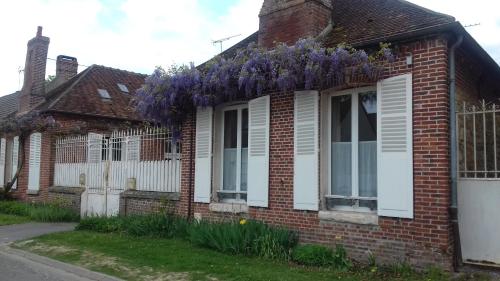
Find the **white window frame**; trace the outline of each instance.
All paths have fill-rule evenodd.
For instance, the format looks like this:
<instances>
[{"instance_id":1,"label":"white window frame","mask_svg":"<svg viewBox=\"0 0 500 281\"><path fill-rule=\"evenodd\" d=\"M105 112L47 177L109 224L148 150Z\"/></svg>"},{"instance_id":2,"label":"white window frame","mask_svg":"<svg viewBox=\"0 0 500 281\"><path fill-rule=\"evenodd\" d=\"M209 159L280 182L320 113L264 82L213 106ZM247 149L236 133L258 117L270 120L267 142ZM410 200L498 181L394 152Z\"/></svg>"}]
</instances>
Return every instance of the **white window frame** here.
<instances>
[{"instance_id":1,"label":"white window frame","mask_svg":"<svg viewBox=\"0 0 500 281\"><path fill-rule=\"evenodd\" d=\"M378 210L371 210L365 207L359 207L359 200L366 200L377 201L379 197L360 197L359 192L359 123L358 125L359 94L367 92L377 92L377 86L369 86L371 87L366 87L351 89L330 93L328 96L328 128L327 132L328 136L328 143L327 147L328 153L328 185L325 197L328 199L343 199L354 200L355 204L352 206L336 206L334 210L347 211L351 211L372 213L376 213ZM332 137L332 98L339 96L351 96L351 152L351 180L352 196L332 195L332 153L331 149ZM378 109L377 110L377 114L379 114Z\"/></svg>"},{"instance_id":2,"label":"white window frame","mask_svg":"<svg viewBox=\"0 0 500 281\"><path fill-rule=\"evenodd\" d=\"M227 106L223 107L220 111L222 115L221 120L219 125L220 131L220 163L220 186L218 191L217 189L217 194L236 194L236 199L225 199L220 201L227 203L245 203L246 205L246 200L240 198L242 194L246 195L248 190L246 191L241 191L241 162L242 128L242 113L244 109L247 109L248 114L249 107L247 102L243 104L240 104ZM225 116L225 112L237 110L237 155L236 162L237 160L236 173L236 190L232 191L224 190L224 150Z\"/></svg>"}]
</instances>

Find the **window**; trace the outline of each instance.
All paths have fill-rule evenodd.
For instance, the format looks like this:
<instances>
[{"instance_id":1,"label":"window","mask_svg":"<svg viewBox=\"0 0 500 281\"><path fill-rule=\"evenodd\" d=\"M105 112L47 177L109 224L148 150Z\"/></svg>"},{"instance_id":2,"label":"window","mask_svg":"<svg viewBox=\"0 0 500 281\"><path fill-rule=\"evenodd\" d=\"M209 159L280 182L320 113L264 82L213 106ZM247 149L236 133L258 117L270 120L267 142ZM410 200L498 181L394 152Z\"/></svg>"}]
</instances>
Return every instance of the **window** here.
<instances>
[{"instance_id":1,"label":"window","mask_svg":"<svg viewBox=\"0 0 500 281\"><path fill-rule=\"evenodd\" d=\"M363 211L375 211L377 207L377 98L376 91L351 91L332 96L330 106L330 131L330 193L327 197L327 208L332 209L353 209Z\"/></svg>"},{"instance_id":2,"label":"window","mask_svg":"<svg viewBox=\"0 0 500 281\"><path fill-rule=\"evenodd\" d=\"M109 159L109 155L111 155L111 161L122 161L122 143L121 139L115 138L111 139L110 137L104 137L102 141L102 159L103 161L107 161Z\"/></svg>"},{"instance_id":3,"label":"window","mask_svg":"<svg viewBox=\"0 0 500 281\"><path fill-rule=\"evenodd\" d=\"M123 83L118 83L117 86L119 87L120 91L122 91L124 93L129 93L129 90L126 85L122 84Z\"/></svg>"},{"instance_id":4,"label":"window","mask_svg":"<svg viewBox=\"0 0 500 281\"><path fill-rule=\"evenodd\" d=\"M167 138L166 140L165 138L165 143L164 147L165 149L164 154L165 152L165 160L178 160L180 159L181 147L181 143L178 141L174 142L171 138Z\"/></svg>"},{"instance_id":5,"label":"window","mask_svg":"<svg viewBox=\"0 0 500 281\"><path fill-rule=\"evenodd\" d=\"M219 197L222 201L231 202L246 201L247 188L248 152L248 109L247 105L242 105L238 106L232 106L223 110L222 115L222 122L221 126L222 130L222 147L221 151L222 155L221 159L222 183L222 188L219 192Z\"/></svg>"},{"instance_id":6,"label":"window","mask_svg":"<svg viewBox=\"0 0 500 281\"><path fill-rule=\"evenodd\" d=\"M101 99L106 100L111 100L111 97L108 91L104 89L98 89L98 94L100 95Z\"/></svg>"}]
</instances>

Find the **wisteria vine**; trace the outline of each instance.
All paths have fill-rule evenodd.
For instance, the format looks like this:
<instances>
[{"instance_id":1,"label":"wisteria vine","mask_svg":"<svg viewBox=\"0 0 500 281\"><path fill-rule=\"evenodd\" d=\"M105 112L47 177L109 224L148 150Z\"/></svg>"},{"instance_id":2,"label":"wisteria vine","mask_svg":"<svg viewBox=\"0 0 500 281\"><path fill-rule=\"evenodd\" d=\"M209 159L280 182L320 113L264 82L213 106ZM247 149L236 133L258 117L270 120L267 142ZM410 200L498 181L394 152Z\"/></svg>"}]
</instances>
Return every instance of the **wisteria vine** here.
<instances>
[{"instance_id":1,"label":"wisteria vine","mask_svg":"<svg viewBox=\"0 0 500 281\"><path fill-rule=\"evenodd\" d=\"M369 54L362 50L357 50L346 45L340 45L334 48L325 48L318 42L312 39L302 39L292 46L281 44L271 50L260 48L255 44L251 44L246 48L238 51L236 55L232 58L217 57L200 67L188 66L173 67L167 71L159 67L146 80L145 85L138 90L134 100L137 111L146 119L174 129L174 133L179 133L177 129L187 117L197 107L215 106L225 102L260 96L268 93L293 91L300 89L308 90L313 89L320 90L342 85L346 82L346 77L362 76L369 80L376 79L382 69L381 65L385 61L392 61L394 57L387 44L381 44L379 50Z\"/></svg>"}]
</instances>

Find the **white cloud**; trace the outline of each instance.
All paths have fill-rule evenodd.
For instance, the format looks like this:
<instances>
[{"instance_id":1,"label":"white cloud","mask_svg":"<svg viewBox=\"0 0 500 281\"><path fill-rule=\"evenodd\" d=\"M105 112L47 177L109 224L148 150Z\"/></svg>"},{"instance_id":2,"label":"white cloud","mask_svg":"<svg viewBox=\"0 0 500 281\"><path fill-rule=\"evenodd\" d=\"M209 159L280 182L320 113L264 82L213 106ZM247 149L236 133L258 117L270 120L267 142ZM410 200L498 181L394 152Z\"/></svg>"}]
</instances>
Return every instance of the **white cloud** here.
<instances>
[{"instance_id":1,"label":"white cloud","mask_svg":"<svg viewBox=\"0 0 500 281\"><path fill-rule=\"evenodd\" d=\"M258 29L258 13L263 0L234 0L234 4L227 10L226 14L213 17L213 12L204 11L198 0L150 0L146 1L134 0L114 1L113 9L120 17L113 18L114 13L108 14L109 2L94 0L74 0L70 1L58 0L26 0L0 3L0 35L3 39L0 48L2 54L0 96L19 90L18 67L24 67L27 41L34 36L38 25L44 26L44 35L50 37L49 58L54 58L61 54L77 57L80 64L86 65L99 64L149 74L158 65L167 66L173 64L202 63L218 53L220 47L212 45L212 40L238 34L242 36L223 43L225 48L229 47ZM47 75L55 73L55 61L48 60ZM108 18L102 18L103 12Z\"/></svg>"},{"instance_id":2,"label":"white cloud","mask_svg":"<svg viewBox=\"0 0 500 281\"><path fill-rule=\"evenodd\" d=\"M212 45L212 40L239 34L243 35L223 43L226 48L238 42L258 29L258 13L263 0L237 0L222 14L212 11L203 10L202 0L57 0L23 0L0 3L0 39L2 37L0 73L2 80L0 84L0 96L14 92L18 89L18 67L24 67L27 41L34 36L38 25L44 26L44 35L51 37L49 57L54 59L57 55L63 54L77 57L80 64L89 65L94 63L148 74L158 65L167 66L173 63L188 63L192 61L198 64L203 62L219 52L219 45ZM415 3L437 11L453 15L464 24L481 23L481 25L467 29L496 60L500 61L500 35L500 17L493 1L487 0L466 1L440 0L410 0ZM55 61L48 61L48 74L55 73ZM219 1L213 4L220 5Z\"/></svg>"}]
</instances>

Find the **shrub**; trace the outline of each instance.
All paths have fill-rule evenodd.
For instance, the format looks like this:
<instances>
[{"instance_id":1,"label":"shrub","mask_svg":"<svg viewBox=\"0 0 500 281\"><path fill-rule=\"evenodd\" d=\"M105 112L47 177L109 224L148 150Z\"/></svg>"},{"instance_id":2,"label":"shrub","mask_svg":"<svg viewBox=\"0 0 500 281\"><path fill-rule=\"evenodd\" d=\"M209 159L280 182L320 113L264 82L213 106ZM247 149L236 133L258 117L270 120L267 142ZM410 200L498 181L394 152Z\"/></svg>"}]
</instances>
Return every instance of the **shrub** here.
<instances>
[{"instance_id":1,"label":"shrub","mask_svg":"<svg viewBox=\"0 0 500 281\"><path fill-rule=\"evenodd\" d=\"M187 236L187 231L188 221L176 216L163 214L150 214L152 215L134 216L130 216L126 217L122 216L116 217L90 217L82 219L76 229L79 230L86 230L104 233L123 233L134 236L150 236L162 238L183 237Z\"/></svg>"},{"instance_id":2,"label":"shrub","mask_svg":"<svg viewBox=\"0 0 500 281\"><path fill-rule=\"evenodd\" d=\"M346 252L342 245L337 245L335 251L329 248L323 246L317 245L303 245L295 248L292 255L293 261L299 264L310 266L331 266L339 270L346 270L352 268L352 263L348 257Z\"/></svg>"},{"instance_id":3,"label":"shrub","mask_svg":"<svg viewBox=\"0 0 500 281\"><path fill-rule=\"evenodd\" d=\"M64 208L51 204L30 204L21 202L13 201L0 201L0 213L8 214L27 217L34 221L43 222L73 222L79 220L79 214L71 209Z\"/></svg>"},{"instance_id":4,"label":"shrub","mask_svg":"<svg viewBox=\"0 0 500 281\"><path fill-rule=\"evenodd\" d=\"M189 228L189 240L194 244L219 251L225 253L258 256L273 259L289 259L291 250L298 243L298 237L296 233L283 228L272 227L260 222L243 220L239 222L216 223L202 222L194 223Z\"/></svg>"},{"instance_id":5,"label":"shrub","mask_svg":"<svg viewBox=\"0 0 500 281\"><path fill-rule=\"evenodd\" d=\"M313 266L328 266L333 265L334 258L334 254L332 249L323 246L315 245L301 245L294 249L292 257L293 261L297 263L302 265Z\"/></svg>"}]
</instances>

